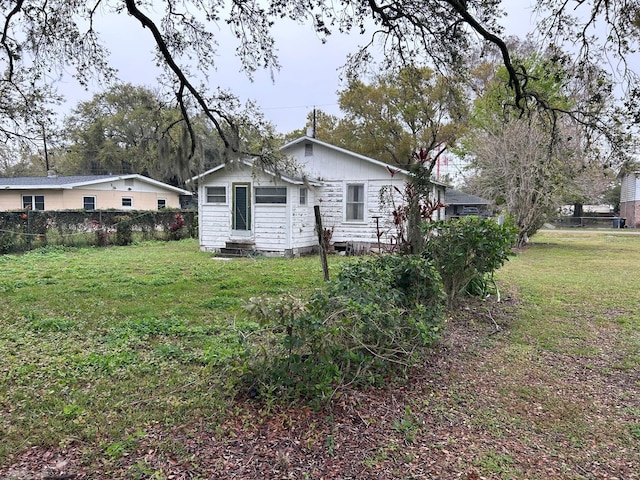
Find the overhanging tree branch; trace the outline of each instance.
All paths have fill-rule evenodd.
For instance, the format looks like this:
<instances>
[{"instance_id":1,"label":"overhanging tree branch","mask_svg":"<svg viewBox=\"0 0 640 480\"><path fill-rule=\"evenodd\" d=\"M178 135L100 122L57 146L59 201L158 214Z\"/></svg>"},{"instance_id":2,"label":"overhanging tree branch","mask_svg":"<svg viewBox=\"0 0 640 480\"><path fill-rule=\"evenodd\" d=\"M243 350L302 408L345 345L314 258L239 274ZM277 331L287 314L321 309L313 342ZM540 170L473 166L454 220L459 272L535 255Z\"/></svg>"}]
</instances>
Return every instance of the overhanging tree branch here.
<instances>
[{"instance_id":1,"label":"overhanging tree branch","mask_svg":"<svg viewBox=\"0 0 640 480\"><path fill-rule=\"evenodd\" d=\"M195 154L196 142L195 134L188 120L189 116L184 101L184 89L186 88L200 106L206 116L213 124L217 132L224 144L226 148L237 153L239 149L237 145L232 145L220 123L213 113L222 114L210 108L207 102L197 89L192 84L178 65L169 51L163 36L153 21L139 10L136 5L134 0L126 0L127 11L135 18L139 20L144 28L148 28L152 33L155 42L163 57L171 71L175 74L179 82L179 86L176 96L181 110L185 116L185 119L191 140L190 158Z\"/></svg>"}]
</instances>

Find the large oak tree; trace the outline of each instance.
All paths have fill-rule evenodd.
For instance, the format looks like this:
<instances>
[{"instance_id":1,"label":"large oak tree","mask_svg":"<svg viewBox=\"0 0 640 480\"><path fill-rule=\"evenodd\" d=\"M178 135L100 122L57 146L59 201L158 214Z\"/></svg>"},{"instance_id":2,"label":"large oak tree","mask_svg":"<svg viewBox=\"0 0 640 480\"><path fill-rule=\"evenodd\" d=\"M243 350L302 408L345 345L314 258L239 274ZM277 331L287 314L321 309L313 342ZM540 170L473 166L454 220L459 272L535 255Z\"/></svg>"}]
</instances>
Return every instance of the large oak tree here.
<instances>
[{"instance_id":1,"label":"large oak tree","mask_svg":"<svg viewBox=\"0 0 640 480\"><path fill-rule=\"evenodd\" d=\"M497 48L506 71L514 105L523 111L533 105L552 108L540 94L531 88L529 71L511 57L498 22L503 13L500 0L401 0L390 2L345 0L339 3L316 0L167 0L162 2L145 0L0 0L4 18L0 35L0 62L3 74L0 80L0 131L6 139L15 137L35 141L40 137L42 121L50 116L51 80L69 68L84 85L95 78L110 78L116 73L110 68L108 50L96 28L96 18L105 13L121 15L121 28L144 28L155 44L155 61L166 71L162 81L173 92L176 107L181 111L191 143L190 153L195 152L197 142L191 119L197 110L206 117L223 142L227 155L254 154L266 161L273 159L273 143L265 141L251 149L244 145L237 127L239 117L260 123L258 114L243 115L232 94L207 88L203 79L215 84L217 33L221 25L228 25L237 40L236 51L248 74L259 68L275 69L279 67L272 32L283 18L307 23L323 37L334 31L368 33L370 41L350 58L351 66L362 65L372 52L382 47L382 56L390 62L433 66L445 75L465 69L464 53L473 45L485 42ZM575 42L578 48L572 60L578 69L602 63L602 59L612 55L625 65L625 59L637 47L640 6L637 0L581 0L558 2L551 0L539 0L541 43ZM634 76L621 66L621 78L627 79L630 92L636 88ZM591 37L603 30L601 42ZM637 106L631 101L627 107L634 110Z\"/></svg>"}]
</instances>

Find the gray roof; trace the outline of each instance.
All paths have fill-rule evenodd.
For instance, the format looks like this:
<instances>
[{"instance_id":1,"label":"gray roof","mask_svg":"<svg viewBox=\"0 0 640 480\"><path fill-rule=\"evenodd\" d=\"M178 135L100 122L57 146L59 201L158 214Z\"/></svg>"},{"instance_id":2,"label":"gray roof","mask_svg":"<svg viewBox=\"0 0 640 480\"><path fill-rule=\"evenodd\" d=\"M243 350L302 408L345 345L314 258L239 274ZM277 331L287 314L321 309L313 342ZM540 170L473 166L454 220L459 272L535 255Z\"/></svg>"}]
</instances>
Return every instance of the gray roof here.
<instances>
[{"instance_id":1,"label":"gray roof","mask_svg":"<svg viewBox=\"0 0 640 480\"><path fill-rule=\"evenodd\" d=\"M72 189L76 187L102 183L106 182L133 178L180 194L191 195L191 193L183 189L137 174L125 174L121 175L100 175L52 176L32 177L4 177L0 178L0 189L11 189L15 190L28 188L33 189L49 189L53 190L66 189Z\"/></svg>"},{"instance_id":2,"label":"gray roof","mask_svg":"<svg viewBox=\"0 0 640 480\"><path fill-rule=\"evenodd\" d=\"M0 177L0 186L10 185L11 186L39 186L62 187L67 187L73 185L106 181L119 178L118 176L112 175L94 175L78 176L57 176L35 177Z\"/></svg>"},{"instance_id":3,"label":"gray roof","mask_svg":"<svg viewBox=\"0 0 640 480\"><path fill-rule=\"evenodd\" d=\"M488 205L492 203L491 201L475 195L469 194L452 189L446 189L445 194L445 203L449 205Z\"/></svg>"}]
</instances>

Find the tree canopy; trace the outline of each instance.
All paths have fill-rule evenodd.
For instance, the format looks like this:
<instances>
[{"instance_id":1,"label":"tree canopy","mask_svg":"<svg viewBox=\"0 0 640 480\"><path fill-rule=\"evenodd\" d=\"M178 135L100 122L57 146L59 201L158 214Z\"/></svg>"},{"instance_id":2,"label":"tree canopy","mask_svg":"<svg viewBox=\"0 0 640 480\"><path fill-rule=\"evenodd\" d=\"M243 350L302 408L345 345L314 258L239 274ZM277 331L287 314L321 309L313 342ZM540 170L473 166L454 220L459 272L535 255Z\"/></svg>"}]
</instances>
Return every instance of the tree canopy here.
<instances>
[{"instance_id":1,"label":"tree canopy","mask_svg":"<svg viewBox=\"0 0 640 480\"><path fill-rule=\"evenodd\" d=\"M100 78L111 79L116 75L109 62L108 48L96 27L98 17L106 13L120 15L132 17L152 37L155 45L155 61L165 72L159 82L174 95L175 107L180 110L190 142L190 155L196 152L197 138L192 121L196 112L204 116L221 139L227 156L245 153L256 155L268 161L275 154L272 142L262 142L257 149L244 145L237 124L250 121L259 128L265 124L258 112L242 110L233 94L205 87L205 83L215 72L217 53L219 47L217 33L221 25L227 24L237 39L236 50L245 71L250 75L258 68L279 69L276 46L272 34L283 18L310 24L322 39L335 31L367 33L369 41L350 57L349 63L354 69L365 64L380 47L386 63L428 65L442 73L453 74L466 70L464 54L473 44L486 43L497 48L506 71L514 105L521 110L532 107L530 102L552 109L532 87L528 68L513 59L499 23L503 13L501 0L402 0L391 2L345 0L341 2L294 0L167 0L163 2L128 0L0 0L5 15L0 40L0 57L3 73L0 83L0 131L6 139L20 138L26 141L39 141L43 124L51 115L55 94L50 87L54 78L69 68L83 85ZM587 71L589 66L603 64L602 59L612 57L619 62L616 73L626 80L629 93L636 91L635 77L626 67L626 58L638 45L640 9L638 0L589 0L558 2L551 0L537 0L542 45L574 42L578 47L571 61L576 67ZM640 107L629 101L627 108L638 112Z\"/></svg>"},{"instance_id":2,"label":"tree canopy","mask_svg":"<svg viewBox=\"0 0 640 480\"><path fill-rule=\"evenodd\" d=\"M519 232L519 245L524 244L558 209L562 200L588 190L602 192L606 183L604 172L625 142L616 143L623 135L611 123L616 114L610 109L611 87L597 70L588 76L577 75L568 69L565 58L552 48L542 54L524 48L521 62L533 76L529 81L553 110L527 108L526 115L510 104L511 95L504 87L505 67L496 68L492 78L487 78L481 73L483 81L473 105L469 131L459 152L467 157L472 174L467 183L475 192L492 200L500 207L514 216ZM611 126L602 138L594 134L593 127L595 122Z\"/></svg>"}]
</instances>

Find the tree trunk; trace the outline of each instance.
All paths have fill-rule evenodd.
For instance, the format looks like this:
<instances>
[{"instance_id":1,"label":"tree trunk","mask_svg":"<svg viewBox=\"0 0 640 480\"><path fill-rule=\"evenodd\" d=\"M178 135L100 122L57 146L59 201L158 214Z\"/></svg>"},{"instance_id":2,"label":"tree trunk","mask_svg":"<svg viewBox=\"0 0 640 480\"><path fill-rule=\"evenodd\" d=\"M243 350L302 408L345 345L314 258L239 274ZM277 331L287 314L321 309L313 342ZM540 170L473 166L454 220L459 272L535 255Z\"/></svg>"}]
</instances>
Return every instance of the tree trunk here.
<instances>
[{"instance_id":1,"label":"tree trunk","mask_svg":"<svg viewBox=\"0 0 640 480\"><path fill-rule=\"evenodd\" d=\"M573 217L582 217L583 215L583 204L581 203L574 203Z\"/></svg>"}]
</instances>

